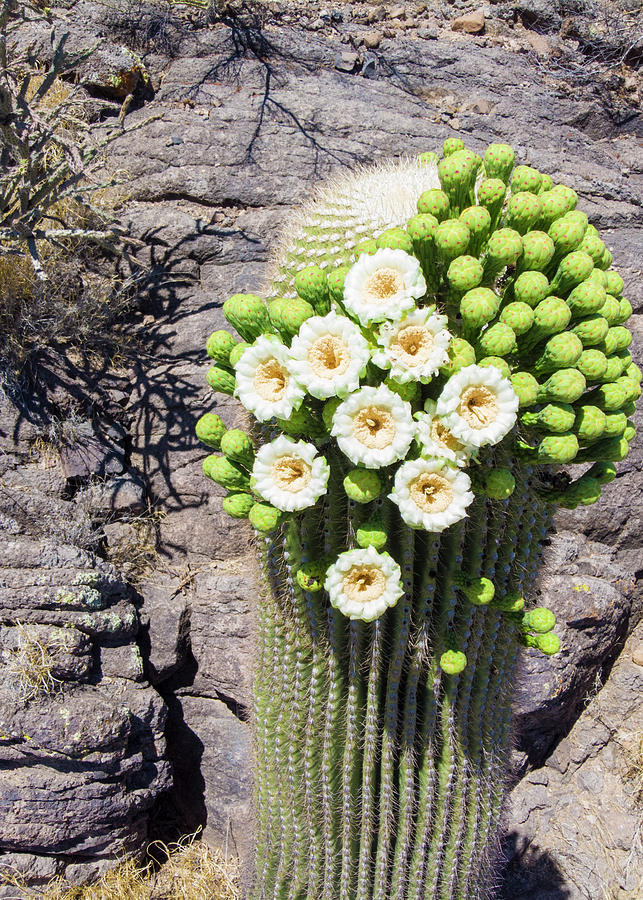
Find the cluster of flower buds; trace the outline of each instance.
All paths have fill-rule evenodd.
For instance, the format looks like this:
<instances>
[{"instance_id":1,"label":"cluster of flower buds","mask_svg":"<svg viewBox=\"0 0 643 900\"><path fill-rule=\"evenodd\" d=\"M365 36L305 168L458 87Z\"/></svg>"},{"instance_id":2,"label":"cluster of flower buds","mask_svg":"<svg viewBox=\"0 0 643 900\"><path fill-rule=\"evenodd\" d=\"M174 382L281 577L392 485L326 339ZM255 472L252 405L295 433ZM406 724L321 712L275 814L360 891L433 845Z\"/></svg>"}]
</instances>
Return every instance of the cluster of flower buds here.
<instances>
[{"instance_id":1,"label":"cluster of flower buds","mask_svg":"<svg viewBox=\"0 0 643 900\"><path fill-rule=\"evenodd\" d=\"M387 536L382 510L390 502L409 527L438 534L464 518L477 490L499 502L509 497L516 485L511 471L478 466L481 449L510 440L512 452L538 467L592 461L596 466L564 490L548 491L552 501L571 507L594 502L613 475L613 461L625 458L634 430L630 420L642 377L628 353L631 335L624 324L633 310L623 295L623 279L611 268L612 257L585 214L576 210L577 194L527 165L515 165L514 151L505 144L489 145L483 159L453 138L444 144L442 159L424 153L417 166L430 186L417 196L417 211L404 226L348 241L340 254L298 268L290 296L264 298L238 293L225 302L223 312L242 340L220 330L210 336L206 349L213 362L206 379L215 390L236 396L253 418L252 438L238 429L226 430L218 416L209 412L198 421L197 434L207 445L223 452L205 459L204 473L228 491L223 507L231 516L248 517L254 528L267 533L289 517L322 502L336 480L354 505L372 505L355 530L355 547L296 573L306 591L327 590L331 603L352 619L372 620L396 603L402 592L400 565L386 552ZM555 642L533 609L522 620L526 643L551 653Z\"/></svg>"}]
</instances>

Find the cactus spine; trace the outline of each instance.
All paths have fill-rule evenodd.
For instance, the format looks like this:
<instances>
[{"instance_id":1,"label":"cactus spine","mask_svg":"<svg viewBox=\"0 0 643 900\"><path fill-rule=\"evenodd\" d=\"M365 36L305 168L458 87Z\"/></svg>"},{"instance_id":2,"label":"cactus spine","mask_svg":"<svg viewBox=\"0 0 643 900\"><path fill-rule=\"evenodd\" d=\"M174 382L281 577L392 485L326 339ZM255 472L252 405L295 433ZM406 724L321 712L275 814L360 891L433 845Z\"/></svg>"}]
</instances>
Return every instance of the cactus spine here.
<instances>
[{"instance_id":1,"label":"cactus spine","mask_svg":"<svg viewBox=\"0 0 643 900\"><path fill-rule=\"evenodd\" d=\"M576 193L527 166L514 167L515 155L508 145L491 145L483 158L450 140L439 163L434 153L397 165L379 166L332 185L295 221L282 246L267 301L254 294L234 294L223 310L243 341L217 331L208 340L211 386L238 397L256 419L248 436L206 412L196 433L215 453L204 460L204 473L229 491L223 508L255 526L267 587L259 606L259 645L254 693L257 853L254 900L466 900L489 895L502 801L515 663L523 645L552 654L559 644L549 610L528 608L554 506L594 503L615 475L613 461L624 458L634 430L628 420L640 391L640 373L629 357L628 304L603 244L576 205ZM573 460L594 463L577 481L550 468Z\"/></svg>"}]
</instances>

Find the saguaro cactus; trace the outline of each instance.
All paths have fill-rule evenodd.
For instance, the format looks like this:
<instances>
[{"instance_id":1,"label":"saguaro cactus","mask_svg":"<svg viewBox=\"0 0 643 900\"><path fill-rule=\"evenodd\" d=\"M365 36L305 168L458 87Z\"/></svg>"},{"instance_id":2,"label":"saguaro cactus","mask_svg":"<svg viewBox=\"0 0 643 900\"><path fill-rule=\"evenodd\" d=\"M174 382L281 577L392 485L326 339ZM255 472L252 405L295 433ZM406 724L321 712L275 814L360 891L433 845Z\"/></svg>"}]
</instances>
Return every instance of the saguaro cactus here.
<instances>
[{"instance_id":1,"label":"saguaro cactus","mask_svg":"<svg viewBox=\"0 0 643 900\"><path fill-rule=\"evenodd\" d=\"M205 459L204 473L228 490L224 505L231 516L250 518L264 565L267 589L259 604L259 648L254 692L257 864L254 898L458 900L489 896L502 798L515 662L522 645L553 655L560 648L551 611L533 607L532 590L553 507L594 503L635 433L628 419L640 390L640 372L630 359L626 320L631 311L609 253L576 206L576 193L527 166L516 166L511 147L492 144L483 158L451 140L441 161L434 155L359 172L324 189L288 232L266 297L234 295L223 309L243 343L216 331L208 341L210 385L238 397L252 415L250 434L226 430L217 416L207 412L196 428L206 445L224 452ZM575 480L559 468L576 460L594 464Z\"/></svg>"}]
</instances>

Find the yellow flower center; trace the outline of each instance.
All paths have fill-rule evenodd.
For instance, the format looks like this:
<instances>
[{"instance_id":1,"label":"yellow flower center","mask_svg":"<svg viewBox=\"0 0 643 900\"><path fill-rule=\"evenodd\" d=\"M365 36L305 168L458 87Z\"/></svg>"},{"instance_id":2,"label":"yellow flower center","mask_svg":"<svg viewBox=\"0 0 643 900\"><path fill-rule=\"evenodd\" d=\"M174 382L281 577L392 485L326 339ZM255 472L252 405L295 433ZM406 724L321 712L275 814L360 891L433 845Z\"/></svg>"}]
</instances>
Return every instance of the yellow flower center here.
<instances>
[{"instance_id":1,"label":"yellow flower center","mask_svg":"<svg viewBox=\"0 0 643 900\"><path fill-rule=\"evenodd\" d=\"M410 325L399 330L391 343L389 349L392 356L409 366L420 366L428 360L432 352L434 341L432 332L422 325Z\"/></svg>"},{"instance_id":2,"label":"yellow flower center","mask_svg":"<svg viewBox=\"0 0 643 900\"><path fill-rule=\"evenodd\" d=\"M378 269L366 279L364 287L364 293L366 298L379 304L395 296L404 286L403 278L401 273L395 269L388 267L383 267Z\"/></svg>"},{"instance_id":3,"label":"yellow flower center","mask_svg":"<svg viewBox=\"0 0 643 900\"><path fill-rule=\"evenodd\" d=\"M429 429L431 439L439 445L454 452L462 451L463 446L445 426L439 418L433 418Z\"/></svg>"},{"instance_id":4,"label":"yellow flower center","mask_svg":"<svg viewBox=\"0 0 643 900\"><path fill-rule=\"evenodd\" d=\"M354 566L343 576L342 591L353 601L366 604L380 597L386 588L387 580L385 575L378 566L361 564Z\"/></svg>"},{"instance_id":5,"label":"yellow flower center","mask_svg":"<svg viewBox=\"0 0 643 900\"><path fill-rule=\"evenodd\" d=\"M451 504L453 497L453 491L452 486L448 479L436 473L425 472L418 475L409 485L409 491L412 499L421 510L428 513L438 513L444 511Z\"/></svg>"},{"instance_id":6,"label":"yellow flower center","mask_svg":"<svg viewBox=\"0 0 643 900\"><path fill-rule=\"evenodd\" d=\"M290 492L295 493L303 489L309 482L312 474L311 467L302 459L298 457L288 456L282 456L275 460L271 468L272 476L275 483L280 489Z\"/></svg>"},{"instance_id":7,"label":"yellow flower center","mask_svg":"<svg viewBox=\"0 0 643 900\"><path fill-rule=\"evenodd\" d=\"M395 437L395 424L393 416L390 410L382 407L369 406L360 410L355 416L353 422L353 437L365 446L371 449L381 449L390 445Z\"/></svg>"},{"instance_id":8,"label":"yellow flower center","mask_svg":"<svg viewBox=\"0 0 643 900\"><path fill-rule=\"evenodd\" d=\"M484 428L490 424L496 419L498 412L498 403L495 395L488 387L481 385L466 388L461 395L457 412L467 423L471 428L478 429Z\"/></svg>"},{"instance_id":9,"label":"yellow flower center","mask_svg":"<svg viewBox=\"0 0 643 900\"><path fill-rule=\"evenodd\" d=\"M323 378L328 378L343 374L347 369L350 363L350 353L347 347L339 337L332 335L324 335L312 344L308 353L308 361L314 373Z\"/></svg>"},{"instance_id":10,"label":"yellow flower center","mask_svg":"<svg viewBox=\"0 0 643 900\"><path fill-rule=\"evenodd\" d=\"M270 358L259 364L255 370L254 383L255 390L264 399L270 401L278 401L286 389L288 384L289 378L288 372L280 362L275 358Z\"/></svg>"}]
</instances>

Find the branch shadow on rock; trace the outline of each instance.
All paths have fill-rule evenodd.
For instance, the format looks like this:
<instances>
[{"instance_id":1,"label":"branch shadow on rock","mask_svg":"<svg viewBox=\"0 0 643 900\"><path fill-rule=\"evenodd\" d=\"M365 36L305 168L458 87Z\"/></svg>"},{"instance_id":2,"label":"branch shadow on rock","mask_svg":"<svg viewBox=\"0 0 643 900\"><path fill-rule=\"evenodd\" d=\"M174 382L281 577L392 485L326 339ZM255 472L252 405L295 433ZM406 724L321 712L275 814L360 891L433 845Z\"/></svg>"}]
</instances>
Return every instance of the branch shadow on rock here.
<instances>
[{"instance_id":1,"label":"branch shadow on rock","mask_svg":"<svg viewBox=\"0 0 643 900\"><path fill-rule=\"evenodd\" d=\"M515 831L509 831L502 841L501 857L507 861L505 866L498 872L498 885L496 900L571 900L572 894L564 875L554 857L548 852L527 841L524 836Z\"/></svg>"}]
</instances>

